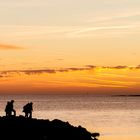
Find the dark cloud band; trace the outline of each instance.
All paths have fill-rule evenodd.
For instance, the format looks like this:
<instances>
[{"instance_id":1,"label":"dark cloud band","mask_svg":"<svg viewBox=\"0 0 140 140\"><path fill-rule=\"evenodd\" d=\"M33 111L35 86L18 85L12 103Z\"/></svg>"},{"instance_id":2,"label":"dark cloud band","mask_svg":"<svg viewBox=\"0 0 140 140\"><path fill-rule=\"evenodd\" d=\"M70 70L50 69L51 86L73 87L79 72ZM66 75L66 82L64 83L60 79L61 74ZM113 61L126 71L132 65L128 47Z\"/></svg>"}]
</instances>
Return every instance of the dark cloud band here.
<instances>
[{"instance_id":1,"label":"dark cloud band","mask_svg":"<svg viewBox=\"0 0 140 140\"><path fill-rule=\"evenodd\" d=\"M91 65L86 65L85 67L79 68L73 67L69 68L57 69L34 69L30 70L32 69L26 70L14 70L0 71L0 78L7 77L9 75L17 73L18 74L23 73L27 75L33 75L46 73L53 74L60 72L65 72L78 71L82 71L93 70L97 68L108 69L119 69L117 70L125 69L129 69L131 70L136 69L140 69L140 65L136 66L137 67L122 66L116 66L112 67L108 66L100 66L102 67Z\"/></svg>"}]
</instances>

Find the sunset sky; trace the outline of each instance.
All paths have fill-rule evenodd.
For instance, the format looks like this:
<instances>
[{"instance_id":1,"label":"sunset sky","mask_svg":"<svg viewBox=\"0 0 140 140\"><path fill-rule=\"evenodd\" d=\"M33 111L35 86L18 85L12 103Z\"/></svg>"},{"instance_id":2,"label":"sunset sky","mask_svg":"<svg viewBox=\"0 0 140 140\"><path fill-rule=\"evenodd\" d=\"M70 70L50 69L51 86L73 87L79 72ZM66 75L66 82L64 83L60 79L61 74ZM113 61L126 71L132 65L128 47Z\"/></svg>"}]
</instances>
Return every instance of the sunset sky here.
<instances>
[{"instance_id":1,"label":"sunset sky","mask_svg":"<svg viewBox=\"0 0 140 140\"><path fill-rule=\"evenodd\" d=\"M110 94L140 94L140 0L21 0L4 0L0 2L0 80L0 94L22 94L26 93L30 94L61 93L88 93L99 94L103 93Z\"/></svg>"}]
</instances>

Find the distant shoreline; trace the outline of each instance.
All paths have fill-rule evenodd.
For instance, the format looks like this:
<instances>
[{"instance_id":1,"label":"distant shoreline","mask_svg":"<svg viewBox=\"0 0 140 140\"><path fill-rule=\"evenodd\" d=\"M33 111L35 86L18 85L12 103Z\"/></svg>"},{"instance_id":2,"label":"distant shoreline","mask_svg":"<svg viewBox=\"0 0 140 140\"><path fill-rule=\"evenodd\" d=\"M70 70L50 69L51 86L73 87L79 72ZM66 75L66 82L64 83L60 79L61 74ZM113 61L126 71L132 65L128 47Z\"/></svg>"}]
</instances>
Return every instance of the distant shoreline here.
<instances>
[{"instance_id":1,"label":"distant shoreline","mask_svg":"<svg viewBox=\"0 0 140 140\"><path fill-rule=\"evenodd\" d=\"M115 96L120 96L133 97L140 97L140 95L138 94L136 94L132 95L134 94L130 94L128 95L112 95Z\"/></svg>"}]
</instances>

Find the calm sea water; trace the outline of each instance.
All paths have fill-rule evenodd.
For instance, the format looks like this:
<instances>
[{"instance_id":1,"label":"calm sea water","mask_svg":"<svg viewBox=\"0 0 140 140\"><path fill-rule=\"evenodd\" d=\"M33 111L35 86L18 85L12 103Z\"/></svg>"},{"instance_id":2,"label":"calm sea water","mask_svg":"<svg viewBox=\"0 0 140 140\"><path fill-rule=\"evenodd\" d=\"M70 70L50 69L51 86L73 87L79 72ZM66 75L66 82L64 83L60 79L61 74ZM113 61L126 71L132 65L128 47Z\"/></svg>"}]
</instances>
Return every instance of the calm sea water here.
<instances>
[{"instance_id":1,"label":"calm sea water","mask_svg":"<svg viewBox=\"0 0 140 140\"><path fill-rule=\"evenodd\" d=\"M140 140L140 97L110 96L105 96L83 95L0 95L0 116L6 115L5 114L4 110L7 100L9 100L14 99L15 101L14 105L16 110L17 110L17 115L23 115L22 109L23 105L30 101L34 102L34 108L33 117L43 119L48 119L52 120L58 118L56 119L60 119L64 121L69 121L71 124L76 126L81 125L84 127L86 127L89 131L93 132L97 132L101 133L101 135L100 140Z\"/></svg>"}]
</instances>

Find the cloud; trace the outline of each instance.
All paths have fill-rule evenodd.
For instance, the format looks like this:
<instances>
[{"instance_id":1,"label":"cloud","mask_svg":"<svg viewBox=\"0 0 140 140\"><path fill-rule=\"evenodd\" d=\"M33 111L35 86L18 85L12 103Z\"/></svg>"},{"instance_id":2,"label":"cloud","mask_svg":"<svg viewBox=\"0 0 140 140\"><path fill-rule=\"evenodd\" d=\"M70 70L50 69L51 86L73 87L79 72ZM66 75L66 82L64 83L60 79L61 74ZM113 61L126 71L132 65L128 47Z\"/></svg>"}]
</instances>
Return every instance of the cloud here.
<instances>
[{"instance_id":1,"label":"cloud","mask_svg":"<svg viewBox=\"0 0 140 140\"><path fill-rule=\"evenodd\" d=\"M94 69L99 67L104 69L108 68L109 69L122 69L131 68L131 67L119 65L117 66L101 66L89 65L85 65L85 67L88 67L90 69ZM136 68L135 66L134 68Z\"/></svg>"},{"instance_id":2,"label":"cloud","mask_svg":"<svg viewBox=\"0 0 140 140\"><path fill-rule=\"evenodd\" d=\"M140 65L139 64L136 68L136 69L140 69Z\"/></svg>"},{"instance_id":3,"label":"cloud","mask_svg":"<svg viewBox=\"0 0 140 140\"><path fill-rule=\"evenodd\" d=\"M78 68L72 67L74 68L67 68L68 71L77 71L88 70L90 68Z\"/></svg>"},{"instance_id":4,"label":"cloud","mask_svg":"<svg viewBox=\"0 0 140 140\"><path fill-rule=\"evenodd\" d=\"M85 67L88 67L90 69L100 68L105 69L119 69L117 70L121 69L119 70L124 69L131 69L129 70L136 69L140 69L140 65L131 67L131 66L122 65L114 66L101 66L89 65L85 65Z\"/></svg>"},{"instance_id":5,"label":"cloud","mask_svg":"<svg viewBox=\"0 0 140 140\"><path fill-rule=\"evenodd\" d=\"M85 68L87 67L82 68L78 68L72 67L74 68L70 68L56 69L35 69L29 70L31 69L27 70L14 70L0 71L0 78L7 77L8 77L12 74L21 74L22 73L28 75L37 75L45 73L52 74L58 73L59 72L63 73L63 72L78 71L88 70L92 68Z\"/></svg>"},{"instance_id":6,"label":"cloud","mask_svg":"<svg viewBox=\"0 0 140 140\"><path fill-rule=\"evenodd\" d=\"M37 74L48 73L56 73L56 70L52 69L44 69L40 70L26 70L20 71L18 72L22 72L29 75L33 74Z\"/></svg>"},{"instance_id":7,"label":"cloud","mask_svg":"<svg viewBox=\"0 0 140 140\"><path fill-rule=\"evenodd\" d=\"M0 71L0 78L8 77L13 74L20 74L22 73L28 75L37 75L45 73L52 74L58 73L59 72L63 73L64 72L81 71L85 71L97 69L99 68L104 69L116 69L121 70L125 69L134 70L140 69L140 65L136 66L137 67L121 66L122 65L116 66L112 66L114 67L108 66L101 66L89 65L85 65L85 67L78 67L80 68L76 67L67 68L57 69L35 69L19 70L14 70Z\"/></svg>"},{"instance_id":8,"label":"cloud","mask_svg":"<svg viewBox=\"0 0 140 140\"><path fill-rule=\"evenodd\" d=\"M120 25L109 25L87 26L47 26L47 25L42 26L38 25L34 26L18 25L0 25L0 29L1 31L0 36L0 40L6 42L7 40L12 41L23 40L42 39L40 40L45 39L66 38L89 37L91 37L89 36L97 38L100 37L104 37L104 34L102 34L102 31L110 37L110 35L118 35L118 31L120 37L120 33L123 34L128 34L130 29L131 31L131 33L139 33L139 25L127 24L129 25L118 26ZM127 33L126 31L127 28ZM117 33L116 31L117 29Z\"/></svg>"},{"instance_id":9,"label":"cloud","mask_svg":"<svg viewBox=\"0 0 140 140\"><path fill-rule=\"evenodd\" d=\"M46 73L56 73L56 70L52 69L38 69L32 70L28 69L30 70L14 70L2 71L0 72L1 76L5 75L5 76L9 74L12 74L17 73L18 74L23 73L29 75L39 74Z\"/></svg>"},{"instance_id":10,"label":"cloud","mask_svg":"<svg viewBox=\"0 0 140 140\"><path fill-rule=\"evenodd\" d=\"M11 45L4 44L0 44L0 49L3 50L17 50L24 49L22 47Z\"/></svg>"},{"instance_id":11,"label":"cloud","mask_svg":"<svg viewBox=\"0 0 140 140\"><path fill-rule=\"evenodd\" d=\"M132 28L135 26L129 25L126 25L122 26L106 26L94 27L84 28L80 30L78 30L72 33L74 34L78 34L88 32L102 30L108 30L121 29L125 29Z\"/></svg>"},{"instance_id":12,"label":"cloud","mask_svg":"<svg viewBox=\"0 0 140 140\"><path fill-rule=\"evenodd\" d=\"M0 78L3 78L5 76L1 75L0 74Z\"/></svg>"},{"instance_id":13,"label":"cloud","mask_svg":"<svg viewBox=\"0 0 140 140\"><path fill-rule=\"evenodd\" d=\"M86 67L92 68L96 68L96 66L94 65L86 65Z\"/></svg>"},{"instance_id":14,"label":"cloud","mask_svg":"<svg viewBox=\"0 0 140 140\"><path fill-rule=\"evenodd\" d=\"M83 71L93 69L92 67L82 67L80 68L76 67L78 68L74 67L70 67L72 68L68 68L56 69L47 69L33 70L21 70L17 71L18 73L20 73L21 72L29 75L36 74L48 73L52 74L60 72L64 72L77 71ZM11 71L12 72L16 72L16 71Z\"/></svg>"},{"instance_id":15,"label":"cloud","mask_svg":"<svg viewBox=\"0 0 140 140\"><path fill-rule=\"evenodd\" d=\"M21 1L15 0L11 0L13 1L9 0L7 1L0 1L0 7L12 7L17 8L18 7L22 8L26 7L25 8L30 7L34 8L32 7L41 7L44 6L42 7L49 5L47 4L49 3L44 0L39 1L41 0L29 0L31 1L27 0Z\"/></svg>"},{"instance_id":16,"label":"cloud","mask_svg":"<svg viewBox=\"0 0 140 140\"><path fill-rule=\"evenodd\" d=\"M117 69L125 69L130 67L126 66L123 66L119 65L119 66L110 67L108 68Z\"/></svg>"},{"instance_id":17,"label":"cloud","mask_svg":"<svg viewBox=\"0 0 140 140\"><path fill-rule=\"evenodd\" d=\"M65 60L60 58L58 59L57 60L57 61L61 61Z\"/></svg>"}]
</instances>

